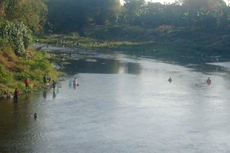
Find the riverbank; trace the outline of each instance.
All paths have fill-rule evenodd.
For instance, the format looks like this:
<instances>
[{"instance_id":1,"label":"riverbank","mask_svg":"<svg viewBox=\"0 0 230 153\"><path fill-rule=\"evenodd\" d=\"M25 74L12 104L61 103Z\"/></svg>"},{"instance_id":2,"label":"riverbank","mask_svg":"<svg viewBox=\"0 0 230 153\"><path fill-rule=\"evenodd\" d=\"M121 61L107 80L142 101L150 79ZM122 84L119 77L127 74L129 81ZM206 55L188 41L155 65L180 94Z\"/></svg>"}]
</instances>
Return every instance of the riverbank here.
<instances>
[{"instance_id":1,"label":"riverbank","mask_svg":"<svg viewBox=\"0 0 230 153\"><path fill-rule=\"evenodd\" d=\"M14 92L15 88L19 88L20 94L24 94L26 91L24 80L28 77L30 82L29 81L29 86L30 92L32 92L40 89L44 87L43 78L44 75L47 74L47 78L53 78L51 79L57 81L59 77L64 74L60 71L59 71L53 66L51 61L55 62L55 59L48 54L45 50L36 51L32 46L28 50L28 54L24 57L20 56L16 56L15 54L10 48L4 49L0 55L1 62L0 65L0 72L1 77L0 84L0 99L11 98Z\"/></svg>"},{"instance_id":2,"label":"riverbank","mask_svg":"<svg viewBox=\"0 0 230 153\"><path fill-rule=\"evenodd\" d=\"M192 58L200 60L202 53L205 58L207 62L215 62L217 58L222 61L230 61L230 55L229 53L230 47L228 42L230 41L230 35L225 33L228 33L228 29L224 29L216 30L218 29L184 28L167 26L163 26L155 29L146 29L138 27L114 26L107 26L89 26L84 28L80 30L81 36L77 33L69 33L68 35L62 34L55 34L45 35L41 36L39 41L43 43L49 44L53 44L61 46L77 47L83 49L88 50L88 49L100 51L100 52L117 51L124 53L133 55L150 56L156 58L176 58L181 57L188 58Z\"/></svg>"}]
</instances>

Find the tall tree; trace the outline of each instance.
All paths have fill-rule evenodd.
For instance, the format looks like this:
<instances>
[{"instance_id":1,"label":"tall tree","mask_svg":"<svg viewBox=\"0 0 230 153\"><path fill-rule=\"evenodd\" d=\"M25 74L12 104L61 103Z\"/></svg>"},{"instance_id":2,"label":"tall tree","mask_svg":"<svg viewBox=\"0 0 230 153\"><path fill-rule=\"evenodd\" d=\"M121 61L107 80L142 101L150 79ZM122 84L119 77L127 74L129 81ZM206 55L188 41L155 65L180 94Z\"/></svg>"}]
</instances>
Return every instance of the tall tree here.
<instances>
[{"instance_id":1,"label":"tall tree","mask_svg":"<svg viewBox=\"0 0 230 153\"><path fill-rule=\"evenodd\" d=\"M124 7L128 10L129 14L135 15L136 14L140 11L142 7L145 3L145 0L124 0L125 4L124 2Z\"/></svg>"},{"instance_id":2,"label":"tall tree","mask_svg":"<svg viewBox=\"0 0 230 153\"><path fill-rule=\"evenodd\" d=\"M64 0L51 0L48 2L49 14L49 19L50 23L54 26L54 31L58 32L67 31L75 31L82 27L83 26L92 23L100 24L104 24L106 21L111 22L115 22L118 15L120 11L121 6L119 0L68 0L70 1Z\"/></svg>"},{"instance_id":3,"label":"tall tree","mask_svg":"<svg viewBox=\"0 0 230 153\"><path fill-rule=\"evenodd\" d=\"M126 9L126 17L125 17L128 22L132 24L137 24L136 22L141 14L142 14L144 9L143 8L145 7L143 7L145 3L145 0L124 0L125 4L124 2L124 6Z\"/></svg>"},{"instance_id":4,"label":"tall tree","mask_svg":"<svg viewBox=\"0 0 230 153\"><path fill-rule=\"evenodd\" d=\"M119 13L121 12L121 8L120 1L118 0L95 0L93 1L94 7L92 8L91 6L92 14L91 14L94 21L94 22L98 24L102 24L106 22L106 21L111 22L116 22L116 18L117 18Z\"/></svg>"},{"instance_id":5,"label":"tall tree","mask_svg":"<svg viewBox=\"0 0 230 153\"><path fill-rule=\"evenodd\" d=\"M0 6L1 10L0 13L0 17L2 17L9 21L12 21L16 19L19 21L21 21L31 29L36 32L41 31L46 21L47 13L47 7L44 1L45 0L1 0L0 2Z\"/></svg>"}]
</instances>

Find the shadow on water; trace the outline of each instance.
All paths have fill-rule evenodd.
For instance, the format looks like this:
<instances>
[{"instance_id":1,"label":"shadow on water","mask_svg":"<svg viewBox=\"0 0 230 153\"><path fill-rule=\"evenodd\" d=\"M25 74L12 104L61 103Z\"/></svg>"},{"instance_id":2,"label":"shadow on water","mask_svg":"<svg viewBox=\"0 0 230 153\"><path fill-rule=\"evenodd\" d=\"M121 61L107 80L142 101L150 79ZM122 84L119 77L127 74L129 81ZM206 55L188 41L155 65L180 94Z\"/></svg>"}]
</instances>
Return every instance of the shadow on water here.
<instances>
[{"instance_id":1,"label":"shadow on water","mask_svg":"<svg viewBox=\"0 0 230 153\"><path fill-rule=\"evenodd\" d=\"M29 127L30 121L30 112L31 108L30 107L31 96L30 94L27 94L23 95L19 95L18 101L14 101L13 99L9 99L4 101L0 101L0 110L1 114L0 121L0 137L1 135L0 143L0 147L2 151L0 149L0 152L20 152L22 148L18 146L20 143L25 145L24 146L31 144L30 140L27 138L32 138L29 133L24 132L28 130L29 130L30 126ZM24 148L23 150L27 150L29 152L33 150L28 150Z\"/></svg>"},{"instance_id":2,"label":"shadow on water","mask_svg":"<svg viewBox=\"0 0 230 153\"><path fill-rule=\"evenodd\" d=\"M73 75L77 73L92 73L109 74L113 74L120 73L122 69L122 73L135 74L139 74L141 69L140 64L136 63L121 63L120 61L112 59L108 59L96 58L97 59L86 60L88 59L72 60L68 63L70 64L65 65L64 71L67 72L68 75Z\"/></svg>"}]
</instances>

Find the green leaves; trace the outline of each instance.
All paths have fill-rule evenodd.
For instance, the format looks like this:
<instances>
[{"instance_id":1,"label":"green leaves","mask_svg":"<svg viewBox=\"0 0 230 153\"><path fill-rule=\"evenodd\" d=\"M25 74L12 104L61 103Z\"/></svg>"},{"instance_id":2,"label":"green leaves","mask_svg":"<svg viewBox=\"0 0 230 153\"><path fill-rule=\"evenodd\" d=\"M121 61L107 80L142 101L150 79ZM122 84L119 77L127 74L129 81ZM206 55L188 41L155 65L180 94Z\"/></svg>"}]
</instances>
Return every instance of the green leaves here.
<instances>
[{"instance_id":1,"label":"green leaves","mask_svg":"<svg viewBox=\"0 0 230 153\"><path fill-rule=\"evenodd\" d=\"M0 17L2 17L7 20L12 22L13 21L16 19L19 21L21 21L27 26L35 32L39 32L43 30L43 26L47 23L46 22L48 10L44 0L0 0Z\"/></svg>"},{"instance_id":2,"label":"green leaves","mask_svg":"<svg viewBox=\"0 0 230 153\"><path fill-rule=\"evenodd\" d=\"M10 22L6 21L5 22L1 27L1 31L2 31L1 37L2 37L4 42L10 44L14 50L16 54L22 56L24 53L25 55L26 50L29 46L32 41L32 31L26 26L23 23L16 20L14 22Z\"/></svg>"},{"instance_id":3,"label":"green leaves","mask_svg":"<svg viewBox=\"0 0 230 153\"><path fill-rule=\"evenodd\" d=\"M121 13L121 6L119 0L70 0L72 1L64 0L51 0L46 4L48 4L49 14L49 24L53 26L49 28L53 28L52 30L56 32L69 32L76 31L85 26L86 25L95 24L99 24L99 25L107 23L116 23L119 13Z\"/></svg>"},{"instance_id":4,"label":"green leaves","mask_svg":"<svg viewBox=\"0 0 230 153\"><path fill-rule=\"evenodd\" d=\"M7 72L3 65L0 65L0 83L8 83L9 79L13 76L8 72Z\"/></svg>"}]
</instances>

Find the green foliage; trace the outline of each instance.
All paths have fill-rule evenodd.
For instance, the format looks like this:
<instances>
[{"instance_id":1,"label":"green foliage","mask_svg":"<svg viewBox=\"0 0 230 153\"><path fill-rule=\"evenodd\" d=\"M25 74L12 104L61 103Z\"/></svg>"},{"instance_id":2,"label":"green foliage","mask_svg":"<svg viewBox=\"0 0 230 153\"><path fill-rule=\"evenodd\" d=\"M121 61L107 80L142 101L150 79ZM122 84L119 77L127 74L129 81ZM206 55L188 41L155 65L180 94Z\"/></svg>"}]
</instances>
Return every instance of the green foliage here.
<instances>
[{"instance_id":1,"label":"green foliage","mask_svg":"<svg viewBox=\"0 0 230 153\"><path fill-rule=\"evenodd\" d=\"M9 43L12 47L14 50L16 54L21 56L25 54L26 53L26 49L28 48L32 41L32 34L31 30L27 27L21 22L16 21L12 22L5 21L5 22L2 26L1 30L2 32L1 36L3 39L5 43Z\"/></svg>"},{"instance_id":2,"label":"green foliage","mask_svg":"<svg viewBox=\"0 0 230 153\"><path fill-rule=\"evenodd\" d=\"M127 17L131 22L134 18L135 20L135 17L140 16L143 12L144 14L143 9L143 8L145 1L146 0L124 0L125 2L124 7L125 7L127 11L126 13Z\"/></svg>"},{"instance_id":3,"label":"green foliage","mask_svg":"<svg viewBox=\"0 0 230 153\"><path fill-rule=\"evenodd\" d=\"M16 75L15 74L15 79L19 81L21 81L26 80L24 79L30 76L28 75L27 71L21 71L21 72ZM19 69L20 69L20 68L19 67Z\"/></svg>"},{"instance_id":4,"label":"green foliage","mask_svg":"<svg viewBox=\"0 0 230 153\"><path fill-rule=\"evenodd\" d=\"M20 89L25 89L24 84L24 82L25 78L29 77L31 86L33 86L33 82L37 84L37 87L41 87L43 84L42 77L46 74L56 80L60 73L56 71L54 67L52 66L47 58L47 55L45 51L40 51L42 52L36 52L36 54L31 58L26 60L24 59L20 60L20 62L19 64L15 66L13 73L14 73L13 78L15 79L12 79L14 83L8 86L17 87Z\"/></svg>"},{"instance_id":5,"label":"green foliage","mask_svg":"<svg viewBox=\"0 0 230 153\"><path fill-rule=\"evenodd\" d=\"M47 71L48 70L50 66L49 65L50 62L47 60L40 60L36 61L31 67L31 70L34 70L39 69L43 71Z\"/></svg>"},{"instance_id":6,"label":"green foliage","mask_svg":"<svg viewBox=\"0 0 230 153\"><path fill-rule=\"evenodd\" d=\"M0 64L0 83L8 83L12 77L12 75L8 72L7 71L2 64L1 66Z\"/></svg>"},{"instance_id":7,"label":"green foliage","mask_svg":"<svg viewBox=\"0 0 230 153\"><path fill-rule=\"evenodd\" d=\"M27 77L29 77L33 80L38 80L40 77L41 76L37 74L43 74L47 73L51 70L53 69L53 68L48 59L46 59L46 54L43 53L45 52L37 52L33 58L34 59L25 60L21 61L21 65L18 65L16 68L17 73L18 71L18 75L15 76L17 80L22 80L26 78Z\"/></svg>"},{"instance_id":8,"label":"green foliage","mask_svg":"<svg viewBox=\"0 0 230 153\"><path fill-rule=\"evenodd\" d=\"M203 28L209 27L210 28L214 28L218 27L223 28L227 28L230 23L230 7L227 7L223 0L179 0L174 3L170 4L165 4L149 2L147 3L143 0L124 0L124 6L120 6L119 0L73 0L69 1L63 0L51 0L47 2L49 10L49 25L51 25L54 32L59 32L63 33L68 32L78 32L82 36L87 36L87 34L80 29L88 25L104 25L110 23L121 25L139 26L145 28L157 28L164 25L180 27L188 27L192 28L196 27Z\"/></svg>"},{"instance_id":9,"label":"green foliage","mask_svg":"<svg viewBox=\"0 0 230 153\"><path fill-rule=\"evenodd\" d=\"M127 12L122 14L120 18L120 23L124 23L128 24L132 26L141 26L147 28L156 28L163 25L170 25L178 27L188 27L195 28L193 27L204 28L214 28L223 27L227 28L230 23L228 19L230 15L230 7L227 7L223 0L190 0L184 1L183 5L179 5L179 3L168 4L166 5L158 3L154 3L150 2L144 5L139 5L139 9L135 11L134 7L138 0L127 0L128 2L124 6L127 10Z\"/></svg>"},{"instance_id":10,"label":"green foliage","mask_svg":"<svg viewBox=\"0 0 230 153\"><path fill-rule=\"evenodd\" d=\"M24 23L24 24L35 32L37 32L42 31L43 27L46 23L47 13L48 12L46 4L45 5L46 0L1 0L0 3L0 9L1 9L0 13L0 17L2 17L7 20L13 22L11 21L17 20Z\"/></svg>"},{"instance_id":11,"label":"green foliage","mask_svg":"<svg viewBox=\"0 0 230 153\"><path fill-rule=\"evenodd\" d=\"M115 23L117 20L118 15L121 13L121 8L119 0L73 0L69 1L65 0L51 0L46 4L48 4L49 14L49 21L50 29L51 27L54 32L62 32L76 31L80 29L82 27L86 25L92 24L96 24Z\"/></svg>"}]
</instances>

